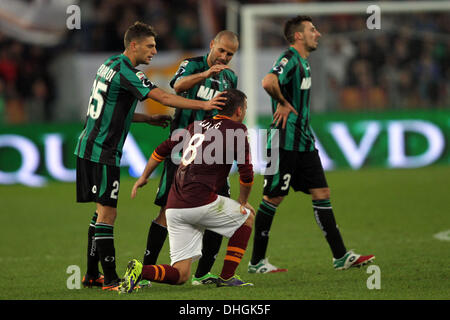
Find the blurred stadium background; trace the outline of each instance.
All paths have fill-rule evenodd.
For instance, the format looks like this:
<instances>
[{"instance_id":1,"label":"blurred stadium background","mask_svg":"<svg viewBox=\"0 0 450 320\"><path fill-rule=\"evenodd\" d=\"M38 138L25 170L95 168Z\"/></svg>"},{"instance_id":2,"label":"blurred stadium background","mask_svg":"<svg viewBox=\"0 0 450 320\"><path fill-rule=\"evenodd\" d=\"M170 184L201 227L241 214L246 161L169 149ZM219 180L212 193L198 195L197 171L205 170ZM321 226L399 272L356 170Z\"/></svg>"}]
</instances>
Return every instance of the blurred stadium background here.
<instances>
[{"instance_id":1,"label":"blurred stadium background","mask_svg":"<svg viewBox=\"0 0 450 320\"><path fill-rule=\"evenodd\" d=\"M371 295L365 286L367 275L346 274L329 274L328 252L319 230L313 226L309 201L291 197L284 204L284 211L302 211L302 215L284 215L273 230L284 242L275 243L270 255L291 269L287 275L282 275L289 286L272 279L266 283L256 277L249 279L256 282L252 297L261 299L406 298L449 298L448 240L450 233L448 209L445 199L449 189L450 151L450 1L379 1L378 5L398 5L402 10L426 3L427 10L406 12L381 12L381 29L368 29L366 22L370 16L367 12L314 15L312 20L322 34L319 49L310 56L312 72L312 123L325 169L330 172L329 179L338 201L334 202L348 241L377 255L377 262L383 269L383 293ZM243 14L246 5L270 5L274 10L283 5L309 6L324 5L324 1L127 0L1 0L0 5L0 201L2 205L0 224L5 225L0 248L0 266L4 273L1 292L8 298L90 299L93 293L69 293L65 286L67 265L84 263L85 221L93 208L75 204L75 159L73 151L84 121L91 85L97 69L106 57L123 51L123 32L135 20L141 20L154 26L159 35L157 42L158 53L149 66L140 67L158 86L172 92L167 84L184 58L208 53L210 40L220 30L227 28L237 32L242 44L231 65L239 77L238 87L245 91L253 84L253 128L267 129L270 120L269 100L259 82L278 56L287 46L282 36L282 23L288 16L256 16L253 32L255 46L249 63ZM134 218L147 222L157 212L152 196L158 180L154 179L148 188L149 198L131 203L128 194L132 181L126 177L139 175L150 153L168 134L168 130L144 125L133 125L125 145L122 166L121 211L132 211L121 216L119 249L122 265L128 257L140 255L147 230L144 222L137 232ZM174 289L170 287L161 299L193 299L190 287ZM138 105L139 112L168 113L174 111L150 100ZM202 290L197 299L228 299L213 290ZM329 3L351 8L372 3L348 0ZM262 181L259 175L251 201L260 202ZM248 84L248 64L254 65L254 82ZM258 148L256 169L260 172L264 161ZM49 287L40 270L51 272L52 283ZM299 260L289 258L294 251L299 253ZM335 285L341 289L338 294L329 287ZM431 236L439 232L442 242ZM94 298L103 299L102 293L95 293ZM244 292L237 298L248 299ZM290 13L300 15L301 9ZM33 271L27 266L33 261Z\"/></svg>"},{"instance_id":2,"label":"blurred stadium background","mask_svg":"<svg viewBox=\"0 0 450 320\"><path fill-rule=\"evenodd\" d=\"M286 44L282 36L282 25L287 16L256 16L253 33L256 37L250 59L242 53L247 50L242 12L245 5L268 5L274 8L284 5L312 6L337 4L351 9L360 1L345 1L327 3L316 1L235 1L213 0L204 1L120 0L65 0L61 1L3 0L0 5L0 184L22 183L41 186L48 178L73 182L75 162L71 154L74 143L83 123L92 80L99 65L109 55L123 51L123 34L125 29L137 19L154 25L158 33L157 45L159 52L149 66L140 66L158 86L173 92L168 83L184 57L207 53L210 40L220 30L227 28L237 32L241 38L241 47L230 65L239 76L239 88L251 92L249 124L265 129L270 120L269 99L258 84ZM438 4L438 9L408 12L403 10L422 1L380 1L380 7L387 3L400 5L401 12L381 12L381 29L368 29L366 22L370 15L366 12L314 15L314 22L323 35L319 49L310 56L313 73L312 122L326 169L353 168L375 165L385 167L418 167L438 163L449 164L450 79L449 74L450 48L449 1L431 1ZM123 167L131 166L130 174L134 176L141 170L152 148L168 135L164 130L135 126L125 149ZM174 111L149 99L138 106L139 111L151 113L169 113ZM249 79L247 65L257 66L253 75Z\"/></svg>"}]
</instances>

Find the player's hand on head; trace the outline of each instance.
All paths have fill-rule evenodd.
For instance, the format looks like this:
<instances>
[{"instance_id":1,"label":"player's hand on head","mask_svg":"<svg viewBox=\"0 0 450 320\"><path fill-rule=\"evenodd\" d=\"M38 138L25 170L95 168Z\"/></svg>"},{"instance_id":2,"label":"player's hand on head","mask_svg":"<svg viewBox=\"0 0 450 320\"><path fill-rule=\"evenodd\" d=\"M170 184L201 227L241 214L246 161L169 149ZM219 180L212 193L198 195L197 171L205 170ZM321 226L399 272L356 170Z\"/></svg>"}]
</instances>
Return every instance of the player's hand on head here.
<instances>
[{"instance_id":1,"label":"player's hand on head","mask_svg":"<svg viewBox=\"0 0 450 320\"><path fill-rule=\"evenodd\" d=\"M222 106L224 106L227 99L227 98L222 95L226 92L220 92L219 94L212 99L208 101L205 101L205 104L203 110L207 111L215 109L220 110L222 109Z\"/></svg>"},{"instance_id":2,"label":"player's hand on head","mask_svg":"<svg viewBox=\"0 0 450 320\"><path fill-rule=\"evenodd\" d=\"M285 129L288 117L291 112L292 112L296 115L298 115L298 113L294 108L288 101L284 105L280 103L277 104L277 108L273 116L273 120L272 124L274 124L277 128L281 120L282 123L282 129Z\"/></svg>"},{"instance_id":3,"label":"player's hand on head","mask_svg":"<svg viewBox=\"0 0 450 320\"><path fill-rule=\"evenodd\" d=\"M140 177L135 183L132 189L131 194L131 198L134 199L136 197L138 188L140 188L146 185L148 181L149 180L142 177Z\"/></svg>"},{"instance_id":4,"label":"player's hand on head","mask_svg":"<svg viewBox=\"0 0 450 320\"><path fill-rule=\"evenodd\" d=\"M150 119L146 122L151 125L158 126L165 128L169 125L172 119L173 118L169 115L152 115Z\"/></svg>"}]
</instances>

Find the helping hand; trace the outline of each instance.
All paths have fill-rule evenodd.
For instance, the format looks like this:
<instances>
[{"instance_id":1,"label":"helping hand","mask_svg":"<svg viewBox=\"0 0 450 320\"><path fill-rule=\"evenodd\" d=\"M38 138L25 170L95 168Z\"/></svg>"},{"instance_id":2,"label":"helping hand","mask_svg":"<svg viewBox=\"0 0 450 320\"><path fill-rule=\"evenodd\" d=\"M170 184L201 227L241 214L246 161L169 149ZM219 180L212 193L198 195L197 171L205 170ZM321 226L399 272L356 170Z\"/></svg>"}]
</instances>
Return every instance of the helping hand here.
<instances>
[{"instance_id":1,"label":"helping hand","mask_svg":"<svg viewBox=\"0 0 450 320\"><path fill-rule=\"evenodd\" d=\"M213 110L214 109L221 110L223 109L219 106L224 106L227 99L226 97L223 97L224 92L221 92L216 96L212 99L208 101L205 101L204 107L202 109L205 111Z\"/></svg>"},{"instance_id":2,"label":"helping hand","mask_svg":"<svg viewBox=\"0 0 450 320\"><path fill-rule=\"evenodd\" d=\"M151 125L158 126L165 128L169 125L172 119L173 118L169 115L161 115L157 114L159 115L152 115L146 122Z\"/></svg>"}]
</instances>

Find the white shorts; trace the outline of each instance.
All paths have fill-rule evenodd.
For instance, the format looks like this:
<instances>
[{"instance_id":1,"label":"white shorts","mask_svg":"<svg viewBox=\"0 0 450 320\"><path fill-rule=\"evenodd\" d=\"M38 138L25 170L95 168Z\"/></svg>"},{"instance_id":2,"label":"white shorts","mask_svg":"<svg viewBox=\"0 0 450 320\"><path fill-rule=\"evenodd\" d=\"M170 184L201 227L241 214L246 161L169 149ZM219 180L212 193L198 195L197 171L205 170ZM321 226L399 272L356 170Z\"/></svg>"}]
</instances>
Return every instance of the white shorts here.
<instances>
[{"instance_id":1,"label":"white shorts","mask_svg":"<svg viewBox=\"0 0 450 320\"><path fill-rule=\"evenodd\" d=\"M224 236L230 238L239 227L243 225L250 213L246 208L246 214L242 214L240 210L240 204L236 201L226 197L219 196L216 200L206 205L194 208L174 209L176 208L166 209L166 217L169 236L171 265L177 262L191 258L193 262L197 260L202 256L202 238L205 229L208 229Z\"/></svg>"}]
</instances>

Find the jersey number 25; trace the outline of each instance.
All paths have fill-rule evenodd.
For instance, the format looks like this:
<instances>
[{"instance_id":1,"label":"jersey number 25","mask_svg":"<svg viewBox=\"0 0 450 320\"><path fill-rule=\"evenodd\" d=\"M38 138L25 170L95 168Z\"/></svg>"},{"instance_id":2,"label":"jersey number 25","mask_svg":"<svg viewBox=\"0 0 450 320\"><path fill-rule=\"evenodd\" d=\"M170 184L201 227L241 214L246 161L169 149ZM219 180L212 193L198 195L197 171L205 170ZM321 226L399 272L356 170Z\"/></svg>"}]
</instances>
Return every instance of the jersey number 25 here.
<instances>
[{"instance_id":1,"label":"jersey number 25","mask_svg":"<svg viewBox=\"0 0 450 320\"><path fill-rule=\"evenodd\" d=\"M91 96L89 102L88 110L87 112L87 116L90 116L93 120L98 119L101 113L104 104L104 100L102 94L104 92L106 92L108 87L106 83L101 82L97 80L93 84ZM96 101L96 105L95 106L94 101Z\"/></svg>"}]
</instances>

